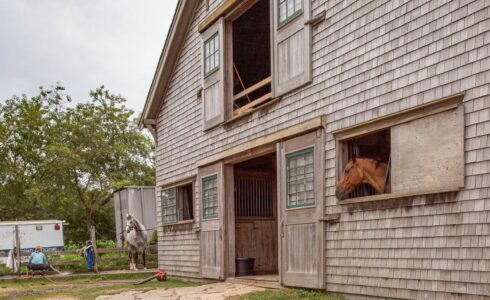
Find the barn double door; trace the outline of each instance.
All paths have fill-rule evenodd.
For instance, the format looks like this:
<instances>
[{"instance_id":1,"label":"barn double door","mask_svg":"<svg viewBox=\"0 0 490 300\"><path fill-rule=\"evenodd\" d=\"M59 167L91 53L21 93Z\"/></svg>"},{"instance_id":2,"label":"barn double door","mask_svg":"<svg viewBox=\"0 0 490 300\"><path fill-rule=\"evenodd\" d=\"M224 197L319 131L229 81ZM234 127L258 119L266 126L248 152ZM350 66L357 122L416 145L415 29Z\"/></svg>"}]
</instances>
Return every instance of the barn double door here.
<instances>
[{"instance_id":1,"label":"barn double door","mask_svg":"<svg viewBox=\"0 0 490 300\"><path fill-rule=\"evenodd\" d=\"M280 143L277 150L279 187L278 207L279 213L279 274L281 284L288 286L293 286L313 288L323 288L324 234L323 223L321 219L323 211L323 183L324 179L323 172L323 132L320 130Z\"/></svg>"}]
</instances>

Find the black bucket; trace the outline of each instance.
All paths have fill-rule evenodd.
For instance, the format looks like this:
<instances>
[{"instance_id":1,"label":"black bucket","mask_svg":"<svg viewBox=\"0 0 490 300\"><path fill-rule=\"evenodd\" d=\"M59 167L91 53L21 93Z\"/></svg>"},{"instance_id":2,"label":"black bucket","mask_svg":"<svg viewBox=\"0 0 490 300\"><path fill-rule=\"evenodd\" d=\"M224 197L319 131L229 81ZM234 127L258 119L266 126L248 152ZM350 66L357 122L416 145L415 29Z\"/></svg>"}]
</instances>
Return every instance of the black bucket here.
<instances>
[{"instance_id":1,"label":"black bucket","mask_svg":"<svg viewBox=\"0 0 490 300\"><path fill-rule=\"evenodd\" d=\"M255 258L240 257L236 257L236 276L243 276L252 275L253 273L254 264Z\"/></svg>"}]
</instances>

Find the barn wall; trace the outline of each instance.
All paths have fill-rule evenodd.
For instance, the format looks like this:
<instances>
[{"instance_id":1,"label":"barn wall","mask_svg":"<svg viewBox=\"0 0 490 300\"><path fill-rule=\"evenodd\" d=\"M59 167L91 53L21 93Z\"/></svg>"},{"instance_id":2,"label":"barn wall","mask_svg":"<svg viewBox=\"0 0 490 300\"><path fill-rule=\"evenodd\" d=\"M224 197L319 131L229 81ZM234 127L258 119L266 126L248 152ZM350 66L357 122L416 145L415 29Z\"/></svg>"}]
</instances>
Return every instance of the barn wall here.
<instances>
[{"instance_id":1,"label":"barn wall","mask_svg":"<svg viewBox=\"0 0 490 300\"><path fill-rule=\"evenodd\" d=\"M327 86L322 92L332 100L328 116L326 150L326 213L341 213L340 223L327 226L326 241L326 281L328 290L389 297L434 299L438 297L447 298L452 293L479 295L489 295L490 271L490 141L487 136L490 132L489 62L490 26L488 1L410 1L405 3L373 1L366 5L357 2L347 7L340 0L327 4L331 8L326 15L331 17L330 33L322 43L327 62L326 69L339 77L326 80L341 83ZM331 131L464 91L465 129L465 188L462 192L390 200L371 204L340 206L334 195L335 185L335 142ZM335 67L336 59L344 65Z\"/></svg>"},{"instance_id":2,"label":"barn wall","mask_svg":"<svg viewBox=\"0 0 490 300\"><path fill-rule=\"evenodd\" d=\"M313 29L313 83L287 95L265 112L258 112L226 126L203 132L201 116L202 104L196 94L201 84L201 64L200 39L196 26L209 13L201 1L182 50L166 97L158 118L157 185L165 185L197 174L196 161L247 141L300 123L318 116L326 116L326 214L341 213L340 223L326 226L326 288L331 291L359 293L389 297L444 297L446 292L488 295L490 278L490 140L487 136L490 132L490 57L490 1L376 1L312 0L313 16L326 9L328 19ZM340 206L334 196L336 156L332 131L455 94L465 91L465 190L458 193L384 201L369 205ZM195 225L176 225L173 231L159 227L160 265L173 274L199 277L199 240ZM158 217L161 226L160 200L157 200ZM213 9L221 1L209 1ZM200 214L196 202L196 222Z\"/></svg>"}]
</instances>

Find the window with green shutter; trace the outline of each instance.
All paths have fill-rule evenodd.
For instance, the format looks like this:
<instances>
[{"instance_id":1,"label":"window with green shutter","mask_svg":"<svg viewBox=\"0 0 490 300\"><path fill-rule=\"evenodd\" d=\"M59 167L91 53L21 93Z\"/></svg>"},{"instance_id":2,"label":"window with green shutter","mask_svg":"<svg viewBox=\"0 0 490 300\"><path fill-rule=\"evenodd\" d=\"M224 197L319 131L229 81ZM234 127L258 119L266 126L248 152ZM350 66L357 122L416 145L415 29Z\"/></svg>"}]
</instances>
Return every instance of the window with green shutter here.
<instances>
[{"instance_id":1,"label":"window with green shutter","mask_svg":"<svg viewBox=\"0 0 490 300\"><path fill-rule=\"evenodd\" d=\"M194 219L194 193L193 182L189 182L176 187L165 189L161 191L161 198L162 216L163 224L171 224Z\"/></svg>"},{"instance_id":2,"label":"window with green shutter","mask_svg":"<svg viewBox=\"0 0 490 300\"><path fill-rule=\"evenodd\" d=\"M286 155L286 177L287 199L287 208L299 207L313 205L315 204L314 175L314 148L309 148Z\"/></svg>"},{"instance_id":3,"label":"window with green shutter","mask_svg":"<svg viewBox=\"0 0 490 300\"><path fill-rule=\"evenodd\" d=\"M206 177L202 179L202 190L203 218L205 219L216 218L218 215L218 195L217 178L217 174L212 176Z\"/></svg>"},{"instance_id":4,"label":"window with green shutter","mask_svg":"<svg viewBox=\"0 0 490 300\"><path fill-rule=\"evenodd\" d=\"M177 189L175 188L165 190L161 191L162 216L163 222L164 224L173 223L177 222L178 220L177 193Z\"/></svg>"},{"instance_id":5,"label":"window with green shutter","mask_svg":"<svg viewBox=\"0 0 490 300\"><path fill-rule=\"evenodd\" d=\"M303 0L278 0L278 5L279 9L278 18L279 25L282 25L286 23L302 12L302 4Z\"/></svg>"},{"instance_id":6,"label":"window with green shutter","mask_svg":"<svg viewBox=\"0 0 490 300\"><path fill-rule=\"evenodd\" d=\"M219 36L218 32L217 32L204 42L204 72L205 76L207 76L219 69L220 57L219 40Z\"/></svg>"}]
</instances>

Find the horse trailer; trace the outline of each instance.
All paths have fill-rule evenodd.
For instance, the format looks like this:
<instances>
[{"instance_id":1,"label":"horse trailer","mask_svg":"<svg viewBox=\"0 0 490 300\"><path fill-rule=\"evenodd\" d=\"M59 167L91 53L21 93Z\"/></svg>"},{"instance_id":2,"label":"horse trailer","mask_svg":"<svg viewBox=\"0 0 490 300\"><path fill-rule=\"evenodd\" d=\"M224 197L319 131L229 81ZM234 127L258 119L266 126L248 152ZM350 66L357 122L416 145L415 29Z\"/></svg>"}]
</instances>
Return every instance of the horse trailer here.
<instances>
[{"instance_id":1,"label":"horse trailer","mask_svg":"<svg viewBox=\"0 0 490 300\"><path fill-rule=\"evenodd\" d=\"M64 250L63 229L64 221L58 220L39 220L37 221L14 221L0 222L0 252L7 253L16 246L16 236L18 235L20 244L21 252L26 253L33 252L35 247L39 245L43 248L44 251L53 250ZM7 257L0 257L0 263L5 264ZM15 233L17 229L19 233Z\"/></svg>"},{"instance_id":2,"label":"horse trailer","mask_svg":"<svg viewBox=\"0 0 490 300\"><path fill-rule=\"evenodd\" d=\"M156 209L155 204L155 187L135 186L128 186L115 191L114 194L114 205L116 229L116 236L117 246L119 247L123 246L124 242L122 238L122 234L126 234L124 232L126 224L126 214L133 214L147 229L148 237L150 240L157 225Z\"/></svg>"}]
</instances>

